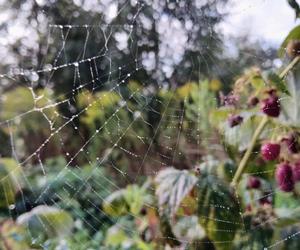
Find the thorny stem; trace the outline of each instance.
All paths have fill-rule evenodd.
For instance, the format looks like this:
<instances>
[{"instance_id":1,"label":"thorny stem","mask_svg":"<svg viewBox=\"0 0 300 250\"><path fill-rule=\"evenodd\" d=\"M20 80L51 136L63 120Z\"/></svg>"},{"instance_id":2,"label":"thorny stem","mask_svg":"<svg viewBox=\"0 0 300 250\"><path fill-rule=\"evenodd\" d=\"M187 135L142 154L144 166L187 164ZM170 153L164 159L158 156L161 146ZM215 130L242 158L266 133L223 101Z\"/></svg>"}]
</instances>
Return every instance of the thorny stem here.
<instances>
[{"instance_id":1,"label":"thorny stem","mask_svg":"<svg viewBox=\"0 0 300 250\"><path fill-rule=\"evenodd\" d=\"M240 162L236 172L231 183L231 187L236 187L243 172L250 157L256 142L261 133L262 133L263 129L269 120L267 116L264 116L254 133L250 142L250 144L241 161ZM300 56L296 56L292 61L281 73L280 75L279 75L281 79L284 79L290 70L292 70L295 65L300 61Z\"/></svg>"}]
</instances>

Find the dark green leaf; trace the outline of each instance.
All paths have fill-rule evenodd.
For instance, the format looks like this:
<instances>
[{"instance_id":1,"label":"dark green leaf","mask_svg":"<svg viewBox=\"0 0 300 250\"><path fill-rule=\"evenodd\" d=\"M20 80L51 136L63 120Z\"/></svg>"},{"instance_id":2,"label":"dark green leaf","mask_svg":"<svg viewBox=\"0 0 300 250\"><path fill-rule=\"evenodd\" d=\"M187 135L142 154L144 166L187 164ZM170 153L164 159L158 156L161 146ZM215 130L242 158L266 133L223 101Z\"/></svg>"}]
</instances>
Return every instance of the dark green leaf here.
<instances>
[{"instance_id":1,"label":"dark green leaf","mask_svg":"<svg viewBox=\"0 0 300 250\"><path fill-rule=\"evenodd\" d=\"M290 96L290 94L287 87L286 83L276 74L274 73L270 73L268 76L268 78L269 82L273 85L280 91L283 93L284 93Z\"/></svg>"},{"instance_id":2,"label":"dark green leaf","mask_svg":"<svg viewBox=\"0 0 300 250\"><path fill-rule=\"evenodd\" d=\"M239 211L238 203L229 186L215 176L202 172L197 185L198 191L198 215L200 223L205 229L208 237L215 245L217 249L232 249L232 244L236 231L243 223Z\"/></svg>"},{"instance_id":3,"label":"dark green leaf","mask_svg":"<svg viewBox=\"0 0 300 250\"><path fill-rule=\"evenodd\" d=\"M297 0L288 0L288 2L291 7L292 8L294 9L296 18L299 17L300 9L299 4L295 1Z\"/></svg>"},{"instance_id":4,"label":"dark green leaf","mask_svg":"<svg viewBox=\"0 0 300 250\"><path fill-rule=\"evenodd\" d=\"M166 213L162 212L158 214L160 215L159 216L160 230L163 236L164 236L163 239L164 242L172 247L179 246L180 244L180 243L174 234L169 220L169 216L166 215Z\"/></svg>"}]
</instances>

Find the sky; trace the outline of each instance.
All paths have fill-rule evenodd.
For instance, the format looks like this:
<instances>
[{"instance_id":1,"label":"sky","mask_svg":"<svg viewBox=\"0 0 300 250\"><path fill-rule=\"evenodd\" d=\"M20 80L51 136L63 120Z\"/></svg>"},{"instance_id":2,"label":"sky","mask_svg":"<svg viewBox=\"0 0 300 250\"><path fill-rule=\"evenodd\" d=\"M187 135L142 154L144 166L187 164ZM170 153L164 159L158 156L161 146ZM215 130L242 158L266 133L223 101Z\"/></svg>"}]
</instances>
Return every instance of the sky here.
<instances>
[{"instance_id":1,"label":"sky","mask_svg":"<svg viewBox=\"0 0 300 250\"><path fill-rule=\"evenodd\" d=\"M272 45L277 46L281 43L291 29L299 23L295 21L295 15L292 8L287 4L287 0L231 0L230 5L226 8L229 13L226 21L220 25L221 30L226 34L236 36L242 34L249 34L249 38L252 40L263 40Z\"/></svg>"},{"instance_id":2,"label":"sky","mask_svg":"<svg viewBox=\"0 0 300 250\"><path fill-rule=\"evenodd\" d=\"M276 48L280 45L290 30L297 25L293 9L289 7L286 0L229 0L229 3L223 11L228 14L226 20L219 25L220 32L226 36L239 36L244 34L252 41L259 40L265 42L268 48L270 46ZM19 38L25 39L27 44L28 44L37 39L36 34L30 28L24 28L22 21L24 14L20 10L19 17L19 21L14 25L9 26L9 36L0 36L0 57L5 56L7 44L12 43ZM9 20L10 20L10 12L8 11L0 11L0 24ZM183 37L183 41L179 41L181 48L185 43L184 36L177 36L179 37ZM6 56L7 63L13 63L13 58L10 59ZM0 0L0 4L4 2L8 0ZM124 38L121 33L119 38ZM40 23L46 23L42 19ZM201 2L205 0L197 0ZM112 3L118 0L113 0ZM43 2L42 0L38 2ZM78 2L78 0L73 1Z\"/></svg>"}]
</instances>

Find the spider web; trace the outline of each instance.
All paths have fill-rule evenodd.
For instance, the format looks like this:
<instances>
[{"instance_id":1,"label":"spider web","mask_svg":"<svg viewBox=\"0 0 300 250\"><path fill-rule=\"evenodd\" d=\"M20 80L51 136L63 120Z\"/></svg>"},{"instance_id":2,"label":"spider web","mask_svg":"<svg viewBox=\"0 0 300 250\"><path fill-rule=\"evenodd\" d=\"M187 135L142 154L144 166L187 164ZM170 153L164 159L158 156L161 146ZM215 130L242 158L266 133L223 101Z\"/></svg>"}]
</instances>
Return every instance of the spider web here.
<instances>
[{"instance_id":1,"label":"spider web","mask_svg":"<svg viewBox=\"0 0 300 250\"><path fill-rule=\"evenodd\" d=\"M116 191L122 188L115 179L127 184L137 181L141 174L154 175L160 170L173 164L180 159L184 153L180 147L180 143L183 121L190 122L185 115L185 105L179 108L172 106L171 100L175 93L176 89L169 89L171 94L168 102L164 103L153 94L153 86L143 81L140 86L127 96L122 93L121 87L125 86L142 70L146 70L147 65L142 58L136 57L132 59L129 55L128 63L112 67L114 51L109 50L109 42L113 39L111 29L120 28L129 31L128 39L133 39L132 35L135 31L135 19L139 16L142 5L129 24L112 25L108 24L99 25L81 24L68 25L52 24L48 27L49 33L48 42L54 34L60 34L60 43L49 43L48 50L55 49L56 55L51 64L45 64L39 69L16 68L10 73L1 74L0 78L19 83L20 79L25 80L27 89L31 93L33 108L18 114L11 118L0 121L0 126L9 131L12 156L18 163L27 186L32 189L26 173L26 168L33 162L37 162L43 175L47 176L49 170L40 155L46 150L52 150L47 147L52 141L60 144L61 151L67 160L66 164L57 174L52 183L46 186L35 200L35 204L41 204L43 196L48 192L57 180L63 180L66 173L71 172L82 181L83 185L72 187L76 190L74 194L68 194L70 199L77 196L89 183L90 178L101 168L105 167L114 170L114 176L110 178L103 176ZM16 128L28 115L38 113L47 124L48 137L41 142L31 153L27 154L20 152L20 147L15 139ZM87 139L82 135L75 120L80 119L103 99L110 98L110 93L116 94L119 101L107 119L94 129ZM41 76L46 79L43 89L53 90L54 86L51 82L56 75L62 74L66 71L72 72L74 81L72 90L54 98L48 99L45 105L40 106L39 102L43 97L36 92L35 84ZM68 38L73 30L83 30L85 35L84 44L80 44L83 52L77 61L68 61L68 53L66 49L69 42ZM98 53L92 56L86 56L86 47L90 45L89 37L93 32L104 38L105 44ZM116 151L120 151L132 161L136 167L134 171L128 172L110 156ZM203 140L209 142L215 138L200 137L200 128L195 131L185 132L187 143L195 144L196 150L201 148ZM107 150L101 155L91 155L90 147L95 140L101 140L103 133L110 138L106 143ZM86 104L70 116L66 116L59 111L59 107L68 107L71 111L73 108L72 103L79 95L83 96ZM69 152L66 137L71 137L75 134L66 134L66 127L72 127L81 144L75 152ZM76 161L80 157L93 168L91 173L83 179L75 173L78 168ZM142 154L124 143L124 138L132 137L140 145L146 149ZM144 113L150 109L153 113L157 113L161 116L155 128L147 120ZM143 137L133 128L137 122L141 128L148 130L151 126L155 134L150 137ZM109 66L108 74L102 75L98 73L99 63L102 58L106 58ZM102 96L91 101L88 93L96 93L104 87L108 90ZM149 104L151 101L163 106L162 111L153 109ZM120 114L123 110L132 116L131 120L123 120ZM163 143L155 137L158 131L169 131L163 135ZM82 67L88 67L90 81L82 73ZM106 214L94 202L89 200L90 205L98 210L102 214ZM99 230L90 225L79 213L77 217L87 223L95 233ZM133 111L129 102L139 103L139 109ZM166 86L159 83L155 91L165 90ZM55 116L48 115L47 110L55 109ZM105 197L99 196L95 191L91 190L102 202ZM116 124L116 130L110 129L109 124ZM11 210L15 209L14 204L6 204ZM197 154L194 160L200 162L200 154ZM199 110L197 125L201 125ZM219 204L218 209L230 209ZM290 238L296 236L299 232L287 236ZM102 188L109 194L110 190L103 186ZM134 233L131 228L124 228L128 231ZM266 248L273 248L277 243ZM79 249L86 249L83 244ZM241 223L244 223L241 212ZM101 223L98 218L92 217L97 221ZM57 124L59 118L62 122ZM87 87L91 92L86 92ZM56 206L61 206L53 201ZM113 223L118 224L118 219ZM138 217L131 213L132 217ZM235 223L228 220L227 223ZM176 136L172 137L168 133Z\"/></svg>"}]
</instances>

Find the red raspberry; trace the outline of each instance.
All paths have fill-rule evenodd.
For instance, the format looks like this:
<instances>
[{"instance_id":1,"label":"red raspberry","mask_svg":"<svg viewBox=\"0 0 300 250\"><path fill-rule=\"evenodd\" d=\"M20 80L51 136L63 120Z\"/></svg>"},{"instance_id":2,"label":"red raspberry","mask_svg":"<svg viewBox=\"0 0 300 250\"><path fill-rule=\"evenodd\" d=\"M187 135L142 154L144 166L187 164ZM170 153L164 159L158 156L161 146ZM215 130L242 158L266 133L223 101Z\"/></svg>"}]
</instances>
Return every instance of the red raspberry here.
<instances>
[{"instance_id":1,"label":"red raspberry","mask_svg":"<svg viewBox=\"0 0 300 250\"><path fill-rule=\"evenodd\" d=\"M276 143L267 143L263 145L262 144L261 150L261 154L263 159L267 161L271 161L277 159L280 153L280 145Z\"/></svg>"},{"instance_id":2,"label":"red raspberry","mask_svg":"<svg viewBox=\"0 0 300 250\"><path fill-rule=\"evenodd\" d=\"M243 121L243 117L242 117L239 115L231 115L228 119L228 120L229 125L231 128L236 126L242 123Z\"/></svg>"},{"instance_id":3,"label":"red raspberry","mask_svg":"<svg viewBox=\"0 0 300 250\"><path fill-rule=\"evenodd\" d=\"M274 117L278 117L280 113L280 105L279 98L273 94L268 98L263 100L262 102L262 106L261 108L262 112L269 116Z\"/></svg>"},{"instance_id":4,"label":"red raspberry","mask_svg":"<svg viewBox=\"0 0 300 250\"><path fill-rule=\"evenodd\" d=\"M250 176L248 179L247 184L247 188L252 189L256 189L260 188L261 184L260 180L257 178L253 176Z\"/></svg>"},{"instance_id":5,"label":"red raspberry","mask_svg":"<svg viewBox=\"0 0 300 250\"><path fill-rule=\"evenodd\" d=\"M299 161L295 163L293 167L293 178L294 182L299 182L300 180L300 161Z\"/></svg>"},{"instance_id":6,"label":"red raspberry","mask_svg":"<svg viewBox=\"0 0 300 250\"><path fill-rule=\"evenodd\" d=\"M282 163L278 165L275 173L275 177L280 190L286 192L291 192L294 188L293 171L291 166L287 163Z\"/></svg>"}]
</instances>

